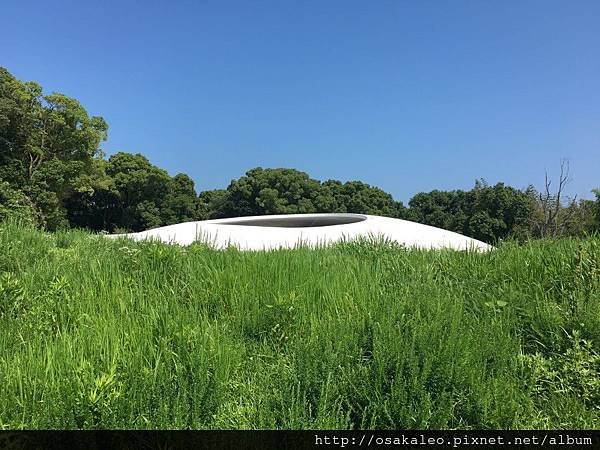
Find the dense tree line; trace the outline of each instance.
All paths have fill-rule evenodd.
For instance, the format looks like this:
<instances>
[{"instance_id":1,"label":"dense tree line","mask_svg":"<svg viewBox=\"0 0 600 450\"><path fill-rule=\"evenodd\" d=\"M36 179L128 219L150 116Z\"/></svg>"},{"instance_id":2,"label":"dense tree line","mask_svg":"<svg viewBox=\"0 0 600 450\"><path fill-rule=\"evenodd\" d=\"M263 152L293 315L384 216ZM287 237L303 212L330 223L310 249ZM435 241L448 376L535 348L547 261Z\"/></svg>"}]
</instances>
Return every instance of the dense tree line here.
<instances>
[{"instance_id":1,"label":"dense tree line","mask_svg":"<svg viewBox=\"0 0 600 450\"><path fill-rule=\"evenodd\" d=\"M406 207L382 190L359 181L317 180L298 170L282 168L254 168L238 179L232 181L226 189L209 190L197 194L193 180L186 174L171 176L142 155L120 152L107 158L100 149L100 143L107 138L108 125L101 117L90 116L78 101L58 93L45 95L37 83L19 81L5 69L0 68L0 219L13 215L50 230L68 227L81 227L97 231L140 230L179 222L249 215L332 212L362 213L407 219L451 230L489 242L513 236L522 238L580 234L600 230L600 190L595 190L596 201L565 201L559 193L538 192L532 187L521 190L499 183L491 187L480 179L471 190L437 191L415 194Z\"/></svg>"}]
</instances>

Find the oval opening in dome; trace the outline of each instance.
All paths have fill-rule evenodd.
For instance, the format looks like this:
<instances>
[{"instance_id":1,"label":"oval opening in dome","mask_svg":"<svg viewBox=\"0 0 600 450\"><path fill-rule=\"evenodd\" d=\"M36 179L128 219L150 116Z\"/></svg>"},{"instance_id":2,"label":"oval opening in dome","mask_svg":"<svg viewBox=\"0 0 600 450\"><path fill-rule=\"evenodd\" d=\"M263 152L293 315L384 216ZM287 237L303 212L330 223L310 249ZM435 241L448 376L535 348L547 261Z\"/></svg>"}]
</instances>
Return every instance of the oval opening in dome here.
<instances>
[{"instance_id":1,"label":"oval opening in dome","mask_svg":"<svg viewBox=\"0 0 600 450\"><path fill-rule=\"evenodd\" d=\"M340 225L350 224L364 221L367 217L359 215L334 215L312 216L300 216L292 215L288 217L270 217L264 218L258 217L222 222L218 223L222 225L255 226L262 227L304 228L307 227L318 227Z\"/></svg>"}]
</instances>

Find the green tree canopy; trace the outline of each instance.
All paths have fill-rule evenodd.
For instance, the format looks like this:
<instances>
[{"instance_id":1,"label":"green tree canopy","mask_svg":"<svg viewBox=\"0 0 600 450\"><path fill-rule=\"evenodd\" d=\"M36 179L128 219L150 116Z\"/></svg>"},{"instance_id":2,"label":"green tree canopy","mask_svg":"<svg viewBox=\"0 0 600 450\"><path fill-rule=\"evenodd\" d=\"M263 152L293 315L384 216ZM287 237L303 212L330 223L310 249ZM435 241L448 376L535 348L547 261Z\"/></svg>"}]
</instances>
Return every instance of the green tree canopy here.
<instances>
[{"instance_id":1,"label":"green tree canopy","mask_svg":"<svg viewBox=\"0 0 600 450\"><path fill-rule=\"evenodd\" d=\"M40 225L41 219L39 212L31 202L30 199L19 190L15 189L6 181L0 181L0 222L10 217L15 218L35 226Z\"/></svg>"},{"instance_id":2,"label":"green tree canopy","mask_svg":"<svg viewBox=\"0 0 600 450\"><path fill-rule=\"evenodd\" d=\"M99 153L99 143L107 137L107 123L100 117L90 117L78 101L59 93L44 95L40 86L32 82L22 82L16 79L4 68L0 68L0 178L23 193L39 212L44 225L51 229L68 225L64 203L77 193L92 193L95 187L95 158Z\"/></svg>"},{"instance_id":3,"label":"green tree canopy","mask_svg":"<svg viewBox=\"0 0 600 450\"><path fill-rule=\"evenodd\" d=\"M345 183L335 180L327 180L322 184L319 198L318 208L320 212L338 212L357 213L386 216L391 217L404 217L404 208L401 202L396 202L391 195L378 188L359 181L350 181Z\"/></svg>"},{"instance_id":4,"label":"green tree canopy","mask_svg":"<svg viewBox=\"0 0 600 450\"><path fill-rule=\"evenodd\" d=\"M185 174L179 174L172 178L166 171L150 163L146 157L140 154L133 154L120 152L109 157L106 166L106 173L112 181L110 188L102 193L102 197L108 204L110 221L108 228L116 227L136 231L178 222L193 220L197 218L197 203L193 180Z\"/></svg>"},{"instance_id":5,"label":"green tree canopy","mask_svg":"<svg viewBox=\"0 0 600 450\"><path fill-rule=\"evenodd\" d=\"M393 200L392 196L380 189L358 181L342 182L335 180L329 180L323 183L298 170L285 168L267 169L258 167L247 172L243 177L232 181L226 190L211 191L200 196L201 209L211 218L274 214L283 214L337 212L359 213L398 217L404 214L404 208L402 204Z\"/></svg>"},{"instance_id":6,"label":"green tree canopy","mask_svg":"<svg viewBox=\"0 0 600 450\"><path fill-rule=\"evenodd\" d=\"M527 226L531 209L531 205L527 194L512 187L499 183L493 186L489 186L482 180L478 180L472 190L467 192L464 204L466 208L465 213L466 221L463 226L463 234L488 242L494 242L507 237L518 230Z\"/></svg>"},{"instance_id":7,"label":"green tree canopy","mask_svg":"<svg viewBox=\"0 0 600 450\"><path fill-rule=\"evenodd\" d=\"M418 222L437 227L443 228L448 230L462 233L464 229L464 225L467 218L465 210L466 193L462 190L446 191L434 190L428 193L419 193L412 197L409 203L408 219Z\"/></svg>"},{"instance_id":8,"label":"green tree canopy","mask_svg":"<svg viewBox=\"0 0 600 450\"><path fill-rule=\"evenodd\" d=\"M293 169L278 168L274 169L265 169L258 167L248 171L245 176L231 182L227 189L227 197L223 203L222 210L216 214L221 217L245 216L269 214L280 214L311 213L316 211L314 200L318 193L320 186L319 181L310 178L306 173Z\"/></svg>"},{"instance_id":9,"label":"green tree canopy","mask_svg":"<svg viewBox=\"0 0 600 450\"><path fill-rule=\"evenodd\" d=\"M171 180L171 187L166 199L163 215L164 222L169 223L186 222L188 221L199 220L199 204L195 188L194 182L187 174L179 173L174 176Z\"/></svg>"},{"instance_id":10,"label":"green tree canopy","mask_svg":"<svg viewBox=\"0 0 600 450\"><path fill-rule=\"evenodd\" d=\"M199 219L198 212L198 202L193 180L185 174L178 174L172 177L164 170L150 163L143 155L120 152L98 162L105 177L104 183L96 189L92 195L80 195L72 202L68 204L71 222L78 226L98 230L110 230L119 229L137 231L169 224Z\"/></svg>"},{"instance_id":11,"label":"green tree canopy","mask_svg":"<svg viewBox=\"0 0 600 450\"><path fill-rule=\"evenodd\" d=\"M198 198L198 216L203 220L220 218L225 217L225 203L228 197L228 191L225 189L215 189L201 192Z\"/></svg>"},{"instance_id":12,"label":"green tree canopy","mask_svg":"<svg viewBox=\"0 0 600 450\"><path fill-rule=\"evenodd\" d=\"M488 242L495 242L500 239L504 239L522 227L526 227L530 211L531 204L528 195L524 192L500 183L490 187L482 180L478 180L472 190L468 191L457 190L451 191L434 191L416 194L409 202L408 219L460 233Z\"/></svg>"}]
</instances>

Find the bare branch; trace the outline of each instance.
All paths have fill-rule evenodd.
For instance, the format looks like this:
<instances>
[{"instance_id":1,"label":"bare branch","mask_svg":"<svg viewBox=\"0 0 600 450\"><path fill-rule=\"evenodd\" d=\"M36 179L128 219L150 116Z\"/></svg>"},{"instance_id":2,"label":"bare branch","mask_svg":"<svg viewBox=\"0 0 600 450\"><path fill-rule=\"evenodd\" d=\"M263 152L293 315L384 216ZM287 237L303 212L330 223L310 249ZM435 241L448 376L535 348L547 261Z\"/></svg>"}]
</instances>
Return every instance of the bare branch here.
<instances>
[{"instance_id":1,"label":"bare branch","mask_svg":"<svg viewBox=\"0 0 600 450\"><path fill-rule=\"evenodd\" d=\"M560 173L555 193L552 190L552 182L546 169L544 180L544 187L537 195L536 213L532 217L530 222L532 231L540 237L553 236L557 236L563 234L574 219L575 213L576 200L572 199L564 206L565 191L566 187L570 181L570 170L568 160L562 159L560 166Z\"/></svg>"}]
</instances>

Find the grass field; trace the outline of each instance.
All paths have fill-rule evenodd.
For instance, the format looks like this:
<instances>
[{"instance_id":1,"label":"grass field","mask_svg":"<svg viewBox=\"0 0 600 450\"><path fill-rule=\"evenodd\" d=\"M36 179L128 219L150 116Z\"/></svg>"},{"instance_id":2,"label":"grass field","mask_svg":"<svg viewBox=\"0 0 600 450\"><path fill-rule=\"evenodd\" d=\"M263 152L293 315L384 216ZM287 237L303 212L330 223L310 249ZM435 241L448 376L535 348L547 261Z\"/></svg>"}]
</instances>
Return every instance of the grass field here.
<instances>
[{"instance_id":1,"label":"grass field","mask_svg":"<svg viewBox=\"0 0 600 450\"><path fill-rule=\"evenodd\" d=\"M198 244L185 248L160 244L109 240L79 232L44 233L10 223L0 224L0 428L293 428L600 428L600 238L537 241L521 245L506 243L488 254L447 251L417 251L364 242L342 244L328 249L247 253L234 250L212 251Z\"/></svg>"}]
</instances>

